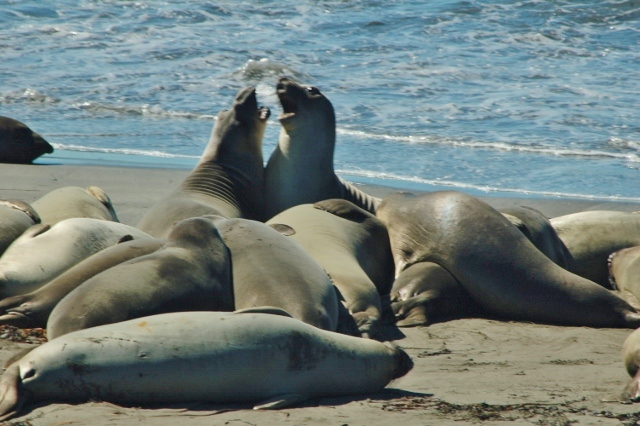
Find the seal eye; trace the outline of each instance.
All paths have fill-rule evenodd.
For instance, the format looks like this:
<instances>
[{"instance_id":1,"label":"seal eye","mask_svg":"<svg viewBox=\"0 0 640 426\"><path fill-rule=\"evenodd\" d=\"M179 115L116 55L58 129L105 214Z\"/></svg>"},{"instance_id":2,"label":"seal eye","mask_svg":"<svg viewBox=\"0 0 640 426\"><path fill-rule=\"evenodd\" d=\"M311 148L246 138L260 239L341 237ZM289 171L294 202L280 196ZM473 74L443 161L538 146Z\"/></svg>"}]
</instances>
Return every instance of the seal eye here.
<instances>
[{"instance_id":1,"label":"seal eye","mask_svg":"<svg viewBox=\"0 0 640 426\"><path fill-rule=\"evenodd\" d=\"M307 92L312 95L319 95L320 93L319 89L318 89L315 87L311 86L307 86L306 89Z\"/></svg>"}]
</instances>

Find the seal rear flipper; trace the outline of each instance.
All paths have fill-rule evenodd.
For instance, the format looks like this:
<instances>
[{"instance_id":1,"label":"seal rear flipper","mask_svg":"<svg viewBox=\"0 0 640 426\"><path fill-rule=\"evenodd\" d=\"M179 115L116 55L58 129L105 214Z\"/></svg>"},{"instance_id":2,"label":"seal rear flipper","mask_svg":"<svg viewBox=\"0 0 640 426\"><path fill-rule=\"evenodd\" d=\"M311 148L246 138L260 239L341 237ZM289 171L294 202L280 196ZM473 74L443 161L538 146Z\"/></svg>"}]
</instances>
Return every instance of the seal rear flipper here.
<instances>
[{"instance_id":1,"label":"seal rear flipper","mask_svg":"<svg viewBox=\"0 0 640 426\"><path fill-rule=\"evenodd\" d=\"M0 315L0 325L9 325L14 327L23 328L30 328L34 327L32 319L23 313L18 311L8 311L4 315Z\"/></svg>"},{"instance_id":2,"label":"seal rear flipper","mask_svg":"<svg viewBox=\"0 0 640 426\"><path fill-rule=\"evenodd\" d=\"M7 369L0 380L0 421L7 420L17 415L18 412L28 397L26 392L20 392L20 373L18 364L14 363Z\"/></svg>"},{"instance_id":3,"label":"seal rear flipper","mask_svg":"<svg viewBox=\"0 0 640 426\"><path fill-rule=\"evenodd\" d=\"M300 394L292 393L288 394L278 395L263 401L257 405L252 408L255 410L270 410L284 408L292 406L297 404L308 399L308 397Z\"/></svg>"},{"instance_id":4,"label":"seal rear flipper","mask_svg":"<svg viewBox=\"0 0 640 426\"><path fill-rule=\"evenodd\" d=\"M281 308L269 306L263 306L259 307L246 308L239 310L234 311L233 314L254 313L263 313L283 316L287 317L294 318L292 315L285 310Z\"/></svg>"},{"instance_id":5,"label":"seal rear flipper","mask_svg":"<svg viewBox=\"0 0 640 426\"><path fill-rule=\"evenodd\" d=\"M636 373L636 375L632 379L626 386L620 398L620 402L640 402L640 374Z\"/></svg>"},{"instance_id":6,"label":"seal rear flipper","mask_svg":"<svg viewBox=\"0 0 640 426\"><path fill-rule=\"evenodd\" d=\"M118 218L112 203L109 197L104 190L96 186L90 186L86 188L87 193L88 193L102 203L109 212L113 221L115 222L119 222Z\"/></svg>"}]
</instances>

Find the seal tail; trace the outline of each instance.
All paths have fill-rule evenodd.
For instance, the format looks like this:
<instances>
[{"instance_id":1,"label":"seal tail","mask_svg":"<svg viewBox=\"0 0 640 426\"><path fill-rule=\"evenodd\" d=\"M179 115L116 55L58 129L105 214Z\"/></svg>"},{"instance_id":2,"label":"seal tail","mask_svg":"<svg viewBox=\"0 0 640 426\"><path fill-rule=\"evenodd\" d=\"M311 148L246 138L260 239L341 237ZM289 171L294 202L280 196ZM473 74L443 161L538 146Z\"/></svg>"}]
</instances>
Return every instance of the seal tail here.
<instances>
[{"instance_id":1,"label":"seal tail","mask_svg":"<svg viewBox=\"0 0 640 426\"><path fill-rule=\"evenodd\" d=\"M5 371L0 380L0 421L5 421L15 416L28 398L26 392L20 392L20 373L18 363L14 363Z\"/></svg>"},{"instance_id":2,"label":"seal tail","mask_svg":"<svg viewBox=\"0 0 640 426\"><path fill-rule=\"evenodd\" d=\"M414 364L412 360L405 350L396 344L392 342L388 342L391 346L391 350L394 351L394 355L395 367L393 374L392 380L402 377L412 370Z\"/></svg>"}]
</instances>

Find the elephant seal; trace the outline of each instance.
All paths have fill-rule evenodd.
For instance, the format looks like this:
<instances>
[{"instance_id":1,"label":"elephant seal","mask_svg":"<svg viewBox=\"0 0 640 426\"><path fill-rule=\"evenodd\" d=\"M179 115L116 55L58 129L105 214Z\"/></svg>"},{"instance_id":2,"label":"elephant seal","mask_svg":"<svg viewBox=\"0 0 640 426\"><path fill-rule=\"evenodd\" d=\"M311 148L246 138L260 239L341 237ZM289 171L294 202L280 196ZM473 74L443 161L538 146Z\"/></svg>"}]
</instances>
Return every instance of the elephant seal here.
<instances>
[{"instance_id":1,"label":"elephant seal","mask_svg":"<svg viewBox=\"0 0 640 426\"><path fill-rule=\"evenodd\" d=\"M597 284L569 272L554 263L541 252L499 212L477 198L455 191L439 191L417 196L410 194L392 194L383 200L376 214L388 228L396 267L396 278L405 268L420 262L430 261L439 264L452 274L478 304L489 313L509 319L578 326L634 328L640 326L640 314L625 301Z\"/></svg>"},{"instance_id":2,"label":"elephant seal","mask_svg":"<svg viewBox=\"0 0 640 426\"><path fill-rule=\"evenodd\" d=\"M53 152L53 147L41 136L33 131L23 123L17 120L4 116L0 116L0 163L30 164L35 159L44 154Z\"/></svg>"},{"instance_id":3,"label":"elephant seal","mask_svg":"<svg viewBox=\"0 0 640 426\"><path fill-rule=\"evenodd\" d=\"M640 402L640 329L636 329L624 341L622 349L622 359L626 370L632 379L625 387L620 398L622 402Z\"/></svg>"},{"instance_id":4,"label":"elephant seal","mask_svg":"<svg viewBox=\"0 0 640 426\"><path fill-rule=\"evenodd\" d=\"M334 331L338 328L339 308L338 297L329 277L319 264L295 242L264 223L245 219L216 220L216 225L231 253L232 263L233 291L236 310L264 306L272 306L286 310L295 318L325 330Z\"/></svg>"},{"instance_id":5,"label":"elephant seal","mask_svg":"<svg viewBox=\"0 0 640 426\"><path fill-rule=\"evenodd\" d=\"M48 400L73 402L95 400L131 405L196 402L219 403L255 403L254 409L279 409L312 398L370 394L381 391L389 382L406 374L414 365L409 357L399 346L389 347L381 342L324 331L282 314L274 315L274 309L267 309L265 313L255 310L234 313L214 312L179 312L151 316L74 332L41 345L10 366L0 380L0 420L5 420L17 414L25 402Z\"/></svg>"},{"instance_id":6,"label":"elephant seal","mask_svg":"<svg viewBox=\"0 0 640 426\"><path fill-rule=\"evenodd\" d=\"M482 311L461 284L444 267L432 262L420 262L411 265L402 270L394 282L390 294L391 309L396 319L396 326L401 327L407 327L425 325L432 323L440 319L462 318L477 314Z\"/></svg>"},{"instance_id":7,"label":"elephant seal","mask_svg":"<svg viewBox=\"0 0 640 426\"><path fill-rule=\"evenodd\" d=\"M386 228L374 215L343 199L332 199L312 204L304 204L289 208L270 219L267 224L274 226L282 224L291 227L290 238L298 243L323 267L340 293L347 308L353 317L362 335L368 337L374 335L382 313L381 295L388 295L393 279L394 267Z\"/></svg>"},{"instance_id":8,"label":"elephant seal","mask_svg":"<svg viewBox=\"0 0 640 426\"><path fill-rule=\"evenodd\" d=\"M117 216L110 199L104 190L96 186L90 186L85 189L77 187L69 187L59 188L48 193L30 204L38 213L41 218L41 223L52 225L62 220L70 218L79 217L92 218L105 220L118 221Z\"/></svg>"},{"instance_id":9,"label":"elephant seal","mask_svg":"<svg viewBox=\"0 0 640 426\"><path fill-rule=\"evenodd\" d=\"M10 325L22 328L32 328L36 327L45 328L50 314L54 307L70 292L95 275L123 262L151 253L157 250L164 244L164 240L154 239L133 240L127 235L115 245L98 252L83 260L35 291L6 298L0 301L0 325Z\"/></svg>"},{"instance_id":10,"label":"elephant seal","mask_svg":"<svg viewBox=\"0 0 640 426\"><path fill-rule=\"evenodd\" d=\"M610 254L624 248L640 245L640 212L598 211L584 211L550 219L551 223L571 254L574 260L574 265L571 272L593 281L605 287L609 287L607 260Z\"/></svg>"},{"instance_id":11,"label":"elephant seal","mask_svg":"<svg viewBox=\"0 0 640 426\"><path fill-rule=\"evenodd\" d=\"M374 214L379 200L359 190L342 179L335 174L333 161L335 142L335 114L331 102L315 87L301 85L287 78L281 78L277 84L276 91L283 109L279 119L282 126L277 147L270 157L265 170L265 202L266 220L292 206L335 198L343 198Z\"/></svg>"},{"instance_id":12,"label":"elephant seal","mask_svg":"<svg viewBox=\"0 0 640 426\"><path fill-rule=\"evenodd\" d=\"M177 189L151 207L137 224L138 228L157 238L163 238L167 236L173 224L183 219L211 214L228 218L239 217L262 220L264 215L263 180L264 168L262 152L262 140L270 110L265 107L258 107L255 90L252 86L239 91L230 110L226 110L219 113L208 143L198 164Z\"/></svg>"},{"instance_id":13,"label":"elephant seal","mask_svg":"<svg viewBox=\"0 0 640 426\"><path fill-rule=\"evenodd\" d=\"M4 253L7 248L28 228L36 224L40 223L40 218L35 210L28 204L22 201L16 200L0 200L0 257Z\"/></svg>"},{"instance_id":14,"label":"elephant seal","mask_svg":"<svg viewBox=\"0 0 640 426\"><path fill-rule=\"evenodd\" d=\"M43 224L34 225L26 230L20 237L16 239L0 258L0 297L4 298L33 291L45 284L69 268L95 253L113 245L126 235L130 235L135 239L151 239L149 235L133 227L121 223L89 218L71 218L59 222L52 226Z\"/></svg>"},{"instance_id":15,"label":"elephant seal","mask_svg":"<svg viewBox=\"0 0 640 426\"><path fill-rule=\"evenodd\" d=\"M233 298L231 284L231 268L229 252L213 222L203 218L190 218L178 222L172 229L164 245L152 253L116 265L94 276L73 290L60 301L51 312L47 324L47 338L51 340L68 333L83 329L161 313L184 311L233 311Z\"/></svg>"},{"instance_id":16,"label":"elephant seal","mask_svg":"<svg viewBox=\"0 0 640 426\"><path fill-rule=\"evenodd\" d=\"M640 304L640 245L616 251L609 256L608 263L611 285L617 290L630 292Z\"/></svg>"},{"instance_id":17,"label":"elephant seal","mask_svg":"<svg viewBox=\"0 0 640 426\"><path fill-rule=\"evenodd\" d=\"M566 269L572 268L573 260L569 251L557 234L550 221L543 213L533 208L525 206L513 206L515 207L502 208L498 210L504 215L544 254L555 263Z\"/></svg>"}]
</instances>

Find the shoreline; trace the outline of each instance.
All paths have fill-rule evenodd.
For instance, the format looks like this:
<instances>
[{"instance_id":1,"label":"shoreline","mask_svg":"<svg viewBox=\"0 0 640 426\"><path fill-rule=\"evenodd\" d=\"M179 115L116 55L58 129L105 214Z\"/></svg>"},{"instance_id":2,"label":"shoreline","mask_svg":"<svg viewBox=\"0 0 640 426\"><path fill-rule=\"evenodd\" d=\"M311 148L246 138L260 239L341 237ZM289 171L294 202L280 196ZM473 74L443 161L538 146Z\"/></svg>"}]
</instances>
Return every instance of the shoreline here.
<instances>
[{"instance_id":1,"label":"shoreline","mask_svg":"<svg viewBox=\"0 0 640 426\"><path fill-rule=\"evenodd\" d=\"M640 405L618 403L616 399L629 379L622 363L620 353L623 341L632 330L556 326L478 318L470 318L436 323L425 327L401 328L388 327L388 339L404 348L415 362L414 369L378 394L307 401L299 406L270 411L256 411L246 407L236 409L202 404L155 408L121 407L109 403L93 402L81 404L45 403L29 404L21 416L7 423L36 425L71 424L165 425L186 422L191 425L228 424L290 425L359 424L371 425L397 423L408 425L436 424L465 426L483 422L514 425L527 424L624 424L640 419ZM0 198L19 199L31 202L50 191L65 186L99 186L108 194L122 223L134 225L149 206L179 184L190 170L98 166L46 165L19 165L1 164L0 169ZM481 198L495 207L526 205L536 208L551 217L583 210L609 209L627 211L640 211L640 203L625 203L579 200L558 200L542 198L493 197L488 195ZM3 363L18 351L33 345L1 339L0 344L0 359ZM400 188L362 184L355 185L378 198Z\"/></svg>"}]
</instances>

